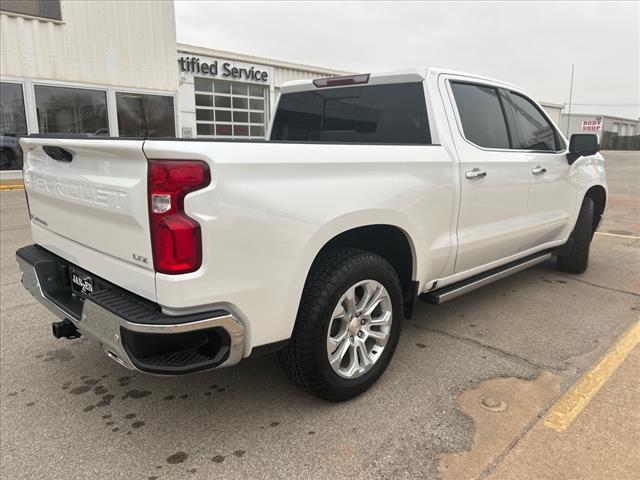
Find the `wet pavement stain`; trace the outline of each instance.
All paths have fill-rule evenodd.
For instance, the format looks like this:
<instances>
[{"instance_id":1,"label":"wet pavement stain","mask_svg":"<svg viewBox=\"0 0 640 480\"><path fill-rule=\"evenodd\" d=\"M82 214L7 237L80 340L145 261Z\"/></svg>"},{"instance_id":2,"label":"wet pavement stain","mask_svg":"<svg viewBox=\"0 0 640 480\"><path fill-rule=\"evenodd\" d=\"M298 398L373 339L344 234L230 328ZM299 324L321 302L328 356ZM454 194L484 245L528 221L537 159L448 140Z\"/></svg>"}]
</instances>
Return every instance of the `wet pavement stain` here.
<instances>
[{"instance_id":1,"label":"wet pavement stain","mask_svg":"<svg viewBox=\"0 0 640 480\"><path fill-rule=\"evenodd\" d=\"M89 391L91 388L90 386L84 385L85 386L76 387L70 390L70 393L76 395L83 394Z\"/></svg>"},{"instance_id":2,"label":"wet pavement stain","mask_svg":"<svg viewBox=\"0 0 640 480\"><path fill-rule=\"evenodd\" d=\"M308 433L307 431L308 435L313 435L317 432L313 431L308 431Z\"/></svg>"},{"instance_id":3,"label":"wet pavement stain","mask_svg":"<svg viewBox=\"0 0 640 480\"><path fill-rule=\"evenodd\" d=\"M117 381L120 387L125 387L129 385L131 380L134 377L128 376L124 376L119 378L118 377Z\"/></svg>"},{"instance_id":4,"label":"wet pavement stain","mask_svg":"<svg viewBox=\"0 0 640 480\"><path fill-rule=\"evenodd\" d=\"M95 407L95 405L90 405L86 406L83 410L84 412L88 412L94 409Z\"/></svg>"},{"instance_id":5,"label":"wet pavement stain","mask_svg":"<svg viewBox=\"0 0 640 480\"><path fill-rule=\"evenodd\" d=\"M110 419L112 416L112 414L105 414L101 416L103 417L101 418L106 419Z\"/></svg>"},{"instance_id":6,"label":"wet pavement stain","mask_svg":"<svg viewBox=\"0 0 640 480\"><path fill-rule=\"evenodd\" d=\"M189 455L185 452L181 451L179 451L167 457L166 462L169 464L178 464L182 463L187 459Z\"/></svg>"},{"instance_id":7,"label":"wet pavement stain","mask_svg":"<svg viewBox=\"0 0 640 480\"><path fill-rule=\"evenodd\" d=\"M108 391L105 387L101 386L95 386L93 390L96 395L103 395L107 393Z\"/></svg>"},{"instance_id":8,"label":"wet pavement stain","mask_svg":"<svg viewBox=\"0 0 640 480\"><path fill-rule=\"evenodd\" d=\"M190 395L186 394L182 394L184 395L179 395L181 396L178 398L183 399L189 398L187 397Z\"/></svg>"},{"instance_id":9,"label":"wet pavement stain","mask_svg":"<svg viewBox=\"0 0 640 480\"><path fill-rule=\"evenodd\" d=\"M163 400L167 401L172 400L176 397L173 395L168 395L166 396L165 396Z\"/></svg>"},{"instance_id":10,"label":"wet pavement stain","mask_svg":"<svg viewBox=\"0 0 640 480\"><path fill-rule=\"evenodd\" d=\"M11 392L6 396L14 396L18 395L18 392Z\"/></svg>"},{"instance_id":11,"label":"wet pavement stain","mask_svg":"<svg viewBox=\"0 0 640 480\"><path fill-rule=\"evenodd\" d=\"M192 474L193 474L197 472L197 469L196 468L192 468L187 471Z\"/></svg>"},{"instance_id":12,"label":"wet pavement stain","mask_svg":"<svg viewBox=\"0 0 640 480\"><path fill-rule=\"evenodd\" d=\"M245 452L246 454L245 450L235 450L233 453L233 455L239 458L243 456L244 456Z\"/></svg>"},{"instance_id":13,"label":"wet pavement stain","mask_svg":"<svg viewBox=\"0 0 640 480\"><path fill-rule=\"evenodd\" d=\"M271 428L272 427L276 427L280 425L280 422L276 421L274 421L270 423Z\"/></svg>"},{"instance_id":14,"label":"wet pavement stain","mask_svg":"<svg viewBox=\"0 0 640 480\"><path fill-rule=\"evenodd\" d=\"M138 416L134 413L128 413L130 414L126 414L125 417L127 419L132 419L137 417Z\"/></svg>"},{"instance_id":15,"label":"wet pavement stain","mask_svg":"<svg viewBox=\"0 0 640 480\"><path fill-rule=\"evenodd\" d=\"M210 459L216 463L222 463L225 459L226 457L222 455L216 455Z\"/></svg>"},{"instance_id":16,"label":"wet pavement stain","mask_svg":"<svg viewBox=\"0 0 640 480\"><path fill-rule=\"evenodd\" d=\"M567 284L568 282L564 280L555 280L556 283Z\"/></svg>"},{"instance_id":17,"label":"wet pavement stain","mask_svg":"<svg viewBox=\"0 0 640 480\"><path fill-rule=\"evenodd\" d=\"M25 405L28 407L34 406L37 403L35 402L29 402Z\"/></svg>"},{"instance_id":18,"label":"wet pavement stain","mask_svg":"<svg viewBox=\"0 0 640 480\"><path fill-rule=\"evenodd\" d=\"M132 428L137 429L142 427L147 424L143 421L136 421L131 424L131 426Z\"/></svg>"},{"instance_id":19,"label":"wet pavement stain","mask_svg":"<svg viewBox=\"0 0 640 480\"><path fill-rule=\"evenodd\" d=\"M123 400L128 398L135 399L140 399L149 396L152 392L150 391L133 389L127 392L126 393L122 398Z\"/></svg>"},{"instance_id":20,"label":"wet pavement stain","mask_svg":"<svg viewBox=\"0 0 640 480\"><path fill-rule=\"evenodd\" d=\"M116 395L111 394L107 394L103 396L101 401L96 404L96 407L100 407L99 408L107 406L111 404L111 402L115 396Z\"/></svg>"},{"instance_id":21,"label":"wet pavement stain","mask_svg":"<svg viewBox=\"0 0 640 480\"><path fill-rule=\"evenodd\" d=\"M43 361L46 362L51 362L57 360L62 362L66 362L71 360L75 358L71 351L66 348L58 349L46 352L46 355Z\"/></svg>"},{"instance_id":22,"label":"wet pavement stain","mask_svg":"<svg viewBox=\"0 0 640 480\"><path fill-rule=\"evenodd\" d=\"M93 386L98 384L101 381L98 379L88 379L83 382L87 385Z\"/></svg>"},{"instance_id":23,"label":"wet pavement stain","mask_svg":"<svg viewBox=\"0 0 640 480\"><path fill-rule=\"evenodd\" d=\"M414 344L418 347L420 348L424 348L427 346L423 343L417 342L419 343Z\"/></svg>"},{"instance_id":24,"label":"wet pavement stain","mask_svg":"<svg viewBox=\"0 0 640 480\"><path fill-rule=\"evenodd\" d=\"M109 421L104 425L109 426L111 426L115 424L115 422L113 421Z\"/></svg>"}]
</instances>

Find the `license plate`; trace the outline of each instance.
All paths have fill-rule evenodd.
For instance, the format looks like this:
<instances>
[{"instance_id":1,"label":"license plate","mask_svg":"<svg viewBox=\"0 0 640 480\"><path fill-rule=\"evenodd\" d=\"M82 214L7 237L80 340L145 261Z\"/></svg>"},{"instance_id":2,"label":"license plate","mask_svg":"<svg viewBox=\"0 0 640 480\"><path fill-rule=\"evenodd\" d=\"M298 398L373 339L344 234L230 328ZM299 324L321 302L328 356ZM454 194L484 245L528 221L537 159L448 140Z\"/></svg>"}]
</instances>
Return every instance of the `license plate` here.
<instances>
[{"instance_id":1,"label":"license plate","mask_svg":"<svg viewBox=\"0 0 640 480\"><path fill-rule=\"evenodd\" d=\"M92 277L81 271L74 269L70 269L70 275L72 290L73 294L83 299L89 294L93 293L93 281Z\"/></svg>"}]
</instances>

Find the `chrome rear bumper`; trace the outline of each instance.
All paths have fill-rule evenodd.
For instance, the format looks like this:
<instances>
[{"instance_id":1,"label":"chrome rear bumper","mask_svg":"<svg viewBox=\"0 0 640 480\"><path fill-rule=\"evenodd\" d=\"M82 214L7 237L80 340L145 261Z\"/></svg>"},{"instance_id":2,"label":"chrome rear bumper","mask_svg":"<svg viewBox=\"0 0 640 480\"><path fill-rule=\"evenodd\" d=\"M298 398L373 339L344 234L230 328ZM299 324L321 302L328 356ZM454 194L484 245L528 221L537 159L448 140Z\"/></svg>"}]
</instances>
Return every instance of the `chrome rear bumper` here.
<instances>
[{"instance_id":1,"label":"chrome rear bumper","mask_svg":"<svg viewBox=\"0 0 640 480\"><path fill-rule=\"evenodd\" d=\"M118 289L115 300L113 291L103 295L89 294L83 303L75 300L76 312L66 306L55 293L64 289L51 266L53 261L58 267L63 260L38 246L33 245L16 251L16 256L22 275L22 284L34 297L60 319L69 319L81 334L97 340L109 358L129 369L158 374L176 374L234 365L243 358L245 332L242 323L231 314L221 310L189 316L172 317L163 314L158 310L153 310L151 304L143 304L133 296L127 299L127 293ZM202 339L213 338L219 339L218 351L205 354L195 354L189 357L200 361L191 365L187 363L179 366L158 364L159 355L154 355L152 363L135 355L133 344L147 341L146 350L153 349L155 344L171 345L171 338L182 341L186 338L192 344L198 341L198 333L202 334ZM185 352L173 352L167 358L180 358L180 362L185 363ZM133 312L144 321L137 322L125 317L124 312ZM127 344L123 337L135 340ZM110 308L109 302L114 303L114 308Z\"/></svg>"}]
</instances>

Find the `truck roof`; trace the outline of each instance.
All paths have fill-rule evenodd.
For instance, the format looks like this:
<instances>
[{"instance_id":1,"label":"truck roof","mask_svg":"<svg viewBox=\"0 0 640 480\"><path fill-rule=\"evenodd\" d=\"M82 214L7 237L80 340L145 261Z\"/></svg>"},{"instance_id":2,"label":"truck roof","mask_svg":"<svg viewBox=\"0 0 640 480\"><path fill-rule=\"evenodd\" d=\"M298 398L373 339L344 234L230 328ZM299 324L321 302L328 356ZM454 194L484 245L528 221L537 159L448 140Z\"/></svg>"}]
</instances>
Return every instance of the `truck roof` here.
<instances>
[{"instance_id":1,"label":"truck roof","mask_svg":"<svg viewBox=\"0 0 640 480\"><path fill-rule=\"evenodd\" d=\"M444 68L414 68L416 67L387 71L370 73L366 84L379 84L400 83L419 82L423 81L430 76L438 76L442 74L449 74L463 77L467 77L471 80L479 80L502 86L507 88L518 89L515 85L488 77ZM315 90L314 80L308 79L285 82L281 88L281 93L287 93L310 90ZM347 77L357 76L362 74L347 75ZM335 85L338 86L350 86L348 85Z\"/></svg>"}]
</instances>

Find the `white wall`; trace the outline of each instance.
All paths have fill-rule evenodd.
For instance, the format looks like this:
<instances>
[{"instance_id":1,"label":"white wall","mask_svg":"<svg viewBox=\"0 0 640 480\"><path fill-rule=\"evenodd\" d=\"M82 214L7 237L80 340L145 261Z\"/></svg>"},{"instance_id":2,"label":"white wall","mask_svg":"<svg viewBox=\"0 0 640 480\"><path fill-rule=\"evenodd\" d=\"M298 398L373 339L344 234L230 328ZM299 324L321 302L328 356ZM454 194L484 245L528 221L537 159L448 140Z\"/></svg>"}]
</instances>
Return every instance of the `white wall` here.
<instances>
[{"instance_id":1,"label":"white wall","mask_svg":"<svg viewBox=\"0 0 640 480\"><path fill-rule=\"evenodd\" d=\"M540 104L546 113L560 130L564 131L560 123L562 109L561 105L548 104L542 103Z\"/></svg>"},{"instance_id":2,"label":"white wall","mask_svg":"<svg viewBox=\"0 0 640 480\"><path fill-rule=\"evenodd\" d=\"M582 122L585 120L591 120L602 117L603 123L602 131L593 132L601 135L605 132L614 132L620 135L632 136L637 134L640 130L640 121L629 119L596 115L572 114L569 123L569 135L576 133L590 133L582 131ZM563 113L561 123L562 132L566 132L567 127L568 115Z\"/></svg>"},{"instance_id":3,"label":"white wall","mask_svg":"<svg viewBox=\"0 0 640 480\"><path fill-rule=\"evenodd\" d=\"M176 35L173 1L83 1L61 0L62 21L53 21L24 17L4 12L0 13L0 74L7 77L44 79L147 89L177 91L178 74L175 62Z\"/></svg>"}]
</instances>

